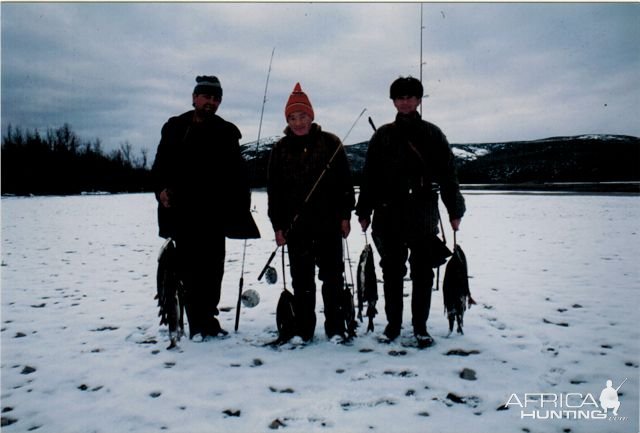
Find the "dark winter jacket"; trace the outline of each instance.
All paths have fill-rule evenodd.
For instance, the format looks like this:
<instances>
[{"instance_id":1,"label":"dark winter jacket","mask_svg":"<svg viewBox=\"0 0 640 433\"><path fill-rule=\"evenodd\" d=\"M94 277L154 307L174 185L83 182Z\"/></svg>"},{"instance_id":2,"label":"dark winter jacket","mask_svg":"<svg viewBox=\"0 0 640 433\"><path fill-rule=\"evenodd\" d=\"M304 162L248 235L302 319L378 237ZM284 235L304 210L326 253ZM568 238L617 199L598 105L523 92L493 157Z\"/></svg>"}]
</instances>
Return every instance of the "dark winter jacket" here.
<instances>
[{"instance_id":1,"label":"dark winter jacket","mask_svg":"<svg viewBox=\"0 0 640 433\"><path fill-rule=\"evenodd\" d=\"M437 232L438 218L438 196L436 190L438 186L450 219L462 218L465 211L465 204L459 188L453 155L446 137L438 127L421 119L416 112L409 116L398 114L395 122L380 127L372 137L369 144L356 212L360 218L369 218L374 213L373 230L407 238Z\"/></svg>"},{"instance_id":2,"label":"dark winter jacket","mask_svg":"<svg viewBox=\"0 0 640 433\"><path fill-rule=\"evenodd\" d=\"M288 231L295 216L299 214L294 230L322 230L339 226L341 220L349 220L355 201L353 188L348 160L340 139L331 133L323 132L320 126L314 123L309 134L301 137L294 135L288 127L285 131L285 136L274 145L269 159L267 179L268 199L268 211L274 230ZM334 154L336 155L311 196L307 204L303 204L315 183L320 177Z\"/></svg>"},{"instance_id":3,"label":"dark winter jacket","mask_svg":"<svg viewBox=\"0 0 640 433\"><path fill-rule=\"evenodd\" d=\"M236 126L216 115L212 119L199 123L193 122L193 110L178 116L170 118L162 128L161 138L152 170L156 198L164 188L171 192L171 208L164 208L159 203L159 219L160 237L173 237L200 233L204 231L224 233L229 238L255 238L260 236L250 213L250 192L245 161L240 154L239 141L241 134Z\"/></svg>"}]
</instances>

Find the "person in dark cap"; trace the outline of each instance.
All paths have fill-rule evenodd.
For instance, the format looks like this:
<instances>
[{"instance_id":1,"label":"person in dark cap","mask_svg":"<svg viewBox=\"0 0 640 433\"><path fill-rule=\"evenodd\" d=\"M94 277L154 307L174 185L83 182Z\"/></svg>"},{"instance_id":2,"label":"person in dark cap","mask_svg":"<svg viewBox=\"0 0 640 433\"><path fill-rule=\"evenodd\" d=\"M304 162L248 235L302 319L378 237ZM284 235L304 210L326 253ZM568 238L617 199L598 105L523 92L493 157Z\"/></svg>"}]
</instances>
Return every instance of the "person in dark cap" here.
<instances>
[{"instance_id":1,"label":"person in dark cap","mask_svg":"<svg viewBox=\"0 0 640 433\"><path fill-rule=\"evenodd\" d=\"M314 110L307 95L297 82L285 106L285 116L287 123L284 137L273 146L269 159L267 187L268 197L268 213L274 230L277 246L288 246L291 277L294 294L294 307L296 334L304 341L313 340L316 323L315 307L316 299L315 269L318 265L318 277L322 282L322 295L324 307L324 329L327 337L342 342L349 339L345 316L340 303L340 295L344 289L342 239L347 237L350 231L350 219L355 200L349 165L341 140L333 134L322 130L314 121Z\"/></svg>"},{"instance_id":2,"label":"person in dark cap","mask_svg":"<svg viewBox=\"0 0 640 433\"><path fill-rule=\"evenodd\" d=\"M397 111L395 121L380 127L371 138L364 166L356 212L363 231L369 228L373 214L372 232L374 241L381 258L380 264L383 272L386 317L388 323L384 331L383 341L392 341L400 335L402 326L403 298L403 279L407 272L406 261L409 260L412 284L411 308L413 333L420 347L428 347L434 342L427 329L434 273L431 265L435 260L435 239L438 232L438 190L447 210L452 229L457 231L465 211L465 202L460 192L453 155L446 137L436 125L423 120L417 110L421 103L423 95L423 85L414 77L400 77L390 85L390 97Z\"/></svg>"},{"instance_id":3,"label":"person in dark cap","mask_svg":"<svg viewBox=\"0 0 640 433\"><path fill-rule=\"evenodd\" d=\"M186 309L190 338L199 341L215 336L227 334L217 319L225 257L225 237L244 239L260 237L250 212L250 192L246 164L240 153L239 141L241 134L237 127L216 114L222 101L223 91L219 79L214 76L198 76L192 96L193 109L178 116L172 117L164 124L152 169L155 195L158 201L158 213L159 235L164 238L171 238L175 240L178 253L179 271L186 291Z\"/></svg>"}]
</instances>

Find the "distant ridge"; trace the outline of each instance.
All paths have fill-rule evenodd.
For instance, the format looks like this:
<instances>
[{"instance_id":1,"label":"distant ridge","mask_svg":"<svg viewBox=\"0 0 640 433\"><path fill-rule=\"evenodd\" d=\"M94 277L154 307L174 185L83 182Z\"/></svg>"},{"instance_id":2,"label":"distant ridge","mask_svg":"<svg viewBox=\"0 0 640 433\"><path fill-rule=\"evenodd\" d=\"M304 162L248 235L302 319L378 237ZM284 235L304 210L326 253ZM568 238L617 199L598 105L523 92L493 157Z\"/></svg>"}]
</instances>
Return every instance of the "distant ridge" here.
<instances>
[{"instance_id":1,"label":"distant ridge","mask_svg":"<svg viewBox=\"0 0 640 433\"><path fill-rule=\"evenodd\" d=\"M640 138L626 135L598 134L583 134L585 135L552 137L528 141L519 141L488 143L452 144L452 149L455 155L461 184L505 185L516 186L520 183L525 189L535 185L569 183L577 184L606 182L618 185L628 185L621 189L637 192L640 181ZM266 180L266 166L270 149L280 137L270 137L262 140L256 156L255 142L243 144L242 151L251 168L253 187L265 186ZM366 155L368 141L344 146L350 161L355 183L358 184Z\"/></svg>"}]
</instances>

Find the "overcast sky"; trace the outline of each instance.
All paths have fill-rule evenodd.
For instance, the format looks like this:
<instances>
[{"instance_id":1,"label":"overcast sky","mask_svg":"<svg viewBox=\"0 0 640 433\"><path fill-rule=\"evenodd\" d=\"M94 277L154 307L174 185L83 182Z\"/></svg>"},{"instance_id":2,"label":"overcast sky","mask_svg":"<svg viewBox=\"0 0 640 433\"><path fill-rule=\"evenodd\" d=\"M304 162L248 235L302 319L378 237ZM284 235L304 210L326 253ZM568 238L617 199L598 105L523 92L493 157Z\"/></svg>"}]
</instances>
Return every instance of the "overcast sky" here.
<instances>
[{"instance_id":1,"label":"overcast sky","mask_svg":"<svg viewBox=\"0 0 640 433\"><path fill-rule=\"evenodd\" d=\"M391 121L396 114L388 95L389 84L400 75L420 76L420 4L411 3L2 3L1 99L2 135L9 124L42 132L68 122L82 140L100 139L108 152L126 142L154 156L164 121L189 109L196 75L217 75L225 92L218 114L240 127L244 142L256 140L271 51L275 48L261 138L280 134L285 126L284 105L297 80L310 97L319 125L343 138L362 110L367 110L345 142L349 144L369 139L372 131L365 118L370 115L378 125ZM423 103L423 117L441 127L452 143L490 142L534 139L560 135L608 133L640 136L640 3L425 3L423 11L423 81L427 96Z\"/></svg>"}]
</instances>

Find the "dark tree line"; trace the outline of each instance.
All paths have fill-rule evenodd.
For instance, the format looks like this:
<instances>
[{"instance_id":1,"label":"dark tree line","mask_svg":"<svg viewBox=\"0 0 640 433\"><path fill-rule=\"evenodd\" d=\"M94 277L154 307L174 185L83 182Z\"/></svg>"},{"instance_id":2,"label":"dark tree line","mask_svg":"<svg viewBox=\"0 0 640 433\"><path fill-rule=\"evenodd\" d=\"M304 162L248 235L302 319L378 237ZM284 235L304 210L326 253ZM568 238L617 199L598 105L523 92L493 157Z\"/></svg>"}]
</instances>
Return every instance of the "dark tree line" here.
<instances>
[{"instance_id":1,"label":"dark tree line","mask_svg":"<svg viewBox=\"0 0 640 433\"><path fill-rule=\"evenodd\" d=\"M82 192L152 192L148 155L144 150L139 157L133 154L132 146L126 142L117 149L106 155L99 139L81 141L68 125L55 129L48 129L44 135L37 131L23 130L9 126L2 140L1 169L1 194L29 195L64 194L78 194ZM526 183L538 184L548 182L585 182L640 181L640 138L619 135L593 138L575 137L559 137L540 140L494 144L454 145L471 153L476 147L489 151L470 161L458 160L459 181L463 184L505 184L518 185ZM266 145L256 153L255 144L249 143L242 146L243 155L247 161L252 187L263 187L266 183L266 168L271 145ZM351 166L354 183L358 185L368 146L368 141L345 147Z\"/></svg>"},{"instance_id":2,"label":"dark tree line","mask_svg":"<svg viewBox=\"0 0 640 433\"><path fill-rule=\"evenodd\" d=\"M1 177L2 194L28 195L71 194L78 194L82 192L139 192L151 190L150 175L146 150L138 158L133 154L132 147L128 142L121 144L120 148L107 154L103 151L100 139L86 141L80 140L67 123L56 129L48 129L44 135L37 130L33 131L9 126L2 138Z\"/></svg>"}]
</instances>

